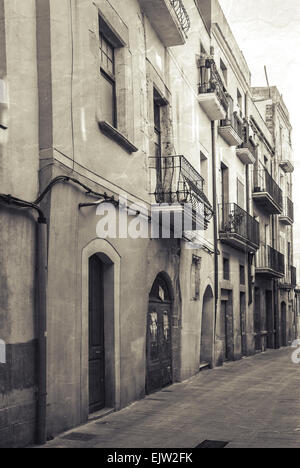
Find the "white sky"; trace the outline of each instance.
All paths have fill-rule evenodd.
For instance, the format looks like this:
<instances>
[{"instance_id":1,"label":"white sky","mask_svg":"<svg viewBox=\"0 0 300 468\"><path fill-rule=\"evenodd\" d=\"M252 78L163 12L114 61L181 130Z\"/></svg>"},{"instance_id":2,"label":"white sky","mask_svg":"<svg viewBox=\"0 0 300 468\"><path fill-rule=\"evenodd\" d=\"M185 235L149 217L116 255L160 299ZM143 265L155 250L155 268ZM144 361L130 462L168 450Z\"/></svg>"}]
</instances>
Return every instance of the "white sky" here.
<instances>
[{"instance_id":1,"label":"white sky","mask_svg":"<svg viewBox=\"0 0 300 468\"><path fill-rule=\"evenodd\" d=\"M294 175L295 229L295 251L300 252L300 215L297 221L297 215L300 211L300 174L300 58L300 0L219 0L240 48L243 52L252 74L252 86L266 86L264 68L266 64L268 73L270 85L275 85L283 95L284 100L289 110L293 129L293 144L295 165L296 169Z\"/></svg>"}]
</instances>

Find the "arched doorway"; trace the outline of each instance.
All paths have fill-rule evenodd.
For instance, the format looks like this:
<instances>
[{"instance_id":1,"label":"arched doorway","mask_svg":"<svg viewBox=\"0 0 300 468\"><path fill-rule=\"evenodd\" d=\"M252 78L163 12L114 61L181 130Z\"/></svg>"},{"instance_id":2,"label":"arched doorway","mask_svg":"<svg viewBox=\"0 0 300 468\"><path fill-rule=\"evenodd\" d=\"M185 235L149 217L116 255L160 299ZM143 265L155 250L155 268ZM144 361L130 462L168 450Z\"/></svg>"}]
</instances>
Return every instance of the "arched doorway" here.
<instances>
[{"instance_id":1,"label":"arched doorway","mask_svg":"<svg viewBox=\"0 0 300 468\"><path fill-rule=\"evenodd\" d=\"M286 347L287 345L287 323L286 304L287 303L283 302L281 304L281 346Z\"/></svg>"},{"instance_id":2,"label":"arched doorway","mask_svg":"<svg viewBox=\"0 0 300 468\"><path fill-rule=\"evenodd\" d=\"M171 322L172 300L170 289L163 275L159 273L152 287L149 298L149 304L147 322L147 341L146 358L147 362L146 377L146 393L150 394L172 384L172 341L171 330L172 326Z\"/></svg>"},{"instance_id":3,"label":"arched doorway","mask_svg":"<svg viewBox=\"0 0 300 468\"><path fill-rule=\"evenodd\" d=\"M212 289L209 285L205 292L203 299L202 317L201 332L200 355L200 368L206 366L211 365L212 361L213 343L213 331L214 309L214 299Z\"/></svg>"}]
</instances>

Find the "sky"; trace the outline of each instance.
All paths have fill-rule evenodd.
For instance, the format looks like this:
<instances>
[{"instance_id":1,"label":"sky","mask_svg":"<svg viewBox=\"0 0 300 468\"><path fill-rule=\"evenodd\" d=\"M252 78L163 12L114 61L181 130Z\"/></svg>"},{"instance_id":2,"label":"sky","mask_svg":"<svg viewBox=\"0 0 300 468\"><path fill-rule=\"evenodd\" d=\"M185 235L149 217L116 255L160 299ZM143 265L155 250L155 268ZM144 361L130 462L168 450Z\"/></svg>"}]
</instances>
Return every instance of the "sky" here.
<instances>
[{"instance_id":1,"label":"sky","mask_svg":"<svg viewBox=\"0 0 300 468\"><path fill-rule=\"evenodd\" d=\"M300 216L296 214L300 212L300 175L300 38L300 0L219 0L240 48L244 55L252 74L252 86L267 86L264 69L266 64L270 86L276 85L281 93L290 113L290 117L293 128L293 145L295 166L294 181L295 224L294 229L295 253L300 253Z\"/></svg>"}]
</instances>

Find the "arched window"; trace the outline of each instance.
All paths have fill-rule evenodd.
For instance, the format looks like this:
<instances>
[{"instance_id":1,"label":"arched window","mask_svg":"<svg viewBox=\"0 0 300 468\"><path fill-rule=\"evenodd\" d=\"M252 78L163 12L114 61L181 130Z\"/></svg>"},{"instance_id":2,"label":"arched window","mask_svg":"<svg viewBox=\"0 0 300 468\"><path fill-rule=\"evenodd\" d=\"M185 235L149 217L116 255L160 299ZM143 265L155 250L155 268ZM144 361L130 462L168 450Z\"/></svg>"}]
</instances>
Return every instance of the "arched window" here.
<instances>
[{"instance_id":1,"label":"arched window","mask_svg":"<svg viewBox=\"0 0 300 468\"><path fill-rule=\"evenodd\" d=\"M154 300L164 302L171 302L172 300L168 284L167 283L162 274L159 274L156 279L151 290L150 295L150 300Z\"/></svg>"}]
</instances>

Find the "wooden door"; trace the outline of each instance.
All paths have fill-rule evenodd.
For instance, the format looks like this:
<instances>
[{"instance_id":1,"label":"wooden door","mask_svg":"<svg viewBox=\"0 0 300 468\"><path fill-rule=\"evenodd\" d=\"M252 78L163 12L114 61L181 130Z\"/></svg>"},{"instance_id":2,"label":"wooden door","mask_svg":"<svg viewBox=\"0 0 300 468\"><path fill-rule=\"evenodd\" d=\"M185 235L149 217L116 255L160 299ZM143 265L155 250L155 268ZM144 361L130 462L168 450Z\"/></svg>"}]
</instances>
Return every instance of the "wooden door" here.
<instances>
[{"instance_id":1,"label":"wooden door","mask_svg":"<svg viewBox=\"0 0 300 468\"><path fill-rule=\"evenodd\" d=\"M105 360L104 337L104 299L103 276L103 265L101 261L97 256L92 256L89 262L89 412L93 413L105 407Z\"/></svg>"},{"instance_id":2,"label":"wooden door","mask_svg":"<svg viewBox=\"0 0 300 468\"><path fill-rule=\"evenodd\" d=\"M167 303L150 302L149 307L147 325L147 369L146 390L148 394L172 384L172 362L171 339L171 305Z\"/></svg>"},{"instance_id":3,"label":"wooden door","mask_svg":"<svg viewBox=\"0 0 300 468\"><path fill-rule=\"evenodd\" d=\"M246 331L247 333L246 313L246 294L242 292L240 294L240 317L241 337L241 352L242 356L246 356L247 354L247 336Z\"/></svg>"},{"instance_id":4,"label":"wooden door","mask_svg":"<svg viewBox=\"0 0 300 468\"><path fill-rule=\"evenodd\" d=\"M221 301L221 335L224 342L224 351L223 355L224 361L228 361L230 358L230 351L228 323L228 301Z\"/></svg>"},{"instance_id":5,"label":"wooden door","mask_svg":"<svg viewBox=\"0 0 300 468\"><path fill-rule=\"evenodd\" d=\"M287 345L287 323L286 304L284 303L282 303L281 308L281 345L282 347L286 347Z\"/></svg>"}]
</instances>

